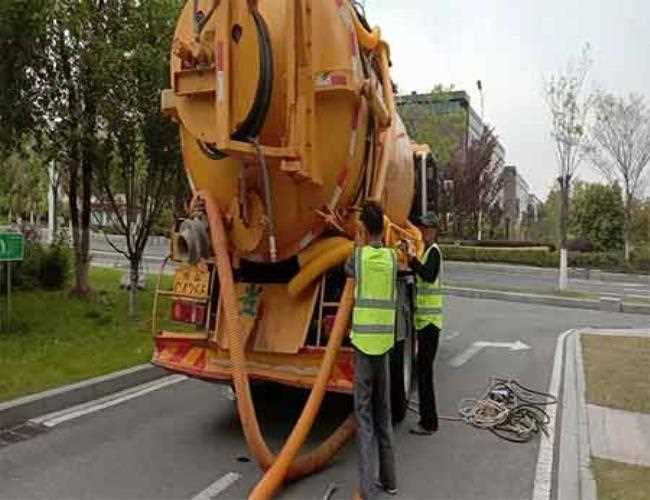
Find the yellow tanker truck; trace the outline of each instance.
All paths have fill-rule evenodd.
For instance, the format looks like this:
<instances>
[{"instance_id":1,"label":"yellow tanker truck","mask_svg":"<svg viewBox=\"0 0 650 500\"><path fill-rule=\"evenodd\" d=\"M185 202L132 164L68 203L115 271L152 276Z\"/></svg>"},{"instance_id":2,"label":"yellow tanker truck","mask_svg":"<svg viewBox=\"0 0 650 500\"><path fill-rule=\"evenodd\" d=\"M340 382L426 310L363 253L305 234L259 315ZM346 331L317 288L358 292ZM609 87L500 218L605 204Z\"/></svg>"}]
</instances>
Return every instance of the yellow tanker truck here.
<instances>
[{"instance_id":1,"label":"yellow tanker truck","mask_svg":"<svg viewBox=\"0 0 650 500\"><path fill-rule=\"evenodd\" d=\"M193 195L187 217L174 225L171 256L176 268L172 290L157 289L154 310L155 364L171 371L234 386L240 418L249 447L268 475L251 496L264 499L274 493L285 478L295 478L320 469L354 432L355 422L351 416L320 447L306 455L296 457L327 390L351 394L353 379L353 354L347 337L354 285L343 274L343 265L354 245L358 207L366 198L380 201L386 212L386 244L401 248L406 244L422 247L420 231L411 223L429 207L430 153L426 146L412 146L395 108L389 48L377 28L371 29L354 2L346 0L190 0L179 16L171 53L171 88L162 92L162 111L179 124L184 164ZM248 382L262 380L311 389L305 408L282 452L275 456L266 445L257 422ZM396 420L403 419L410 393L414 349L407 309L399 316L396 347L392 355L393 412ZM402 279L401 294L408 309L410 284Z\"/></svg>"}]
</instances>

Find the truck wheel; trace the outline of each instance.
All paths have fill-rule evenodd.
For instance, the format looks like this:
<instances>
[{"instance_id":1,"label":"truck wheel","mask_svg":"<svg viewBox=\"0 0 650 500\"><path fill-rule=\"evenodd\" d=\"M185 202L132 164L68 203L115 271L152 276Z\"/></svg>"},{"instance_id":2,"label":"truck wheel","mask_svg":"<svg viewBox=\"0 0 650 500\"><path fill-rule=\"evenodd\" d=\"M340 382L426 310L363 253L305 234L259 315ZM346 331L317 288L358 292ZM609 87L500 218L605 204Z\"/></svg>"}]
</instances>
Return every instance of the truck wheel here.
<instances>
[{"instance_id":1,"label":"truck wheel","mask_svg":"<svg viewBox=\"0 0 650 500\"><path fill-rule=\"evenodd\" d=\"M413 377L414 357L415 351L413 343L414 339L411 334L405 339L397 343L391 352L390 359L391 404L392 414L392 420L394 424L400 423L405 418L409 402L413 387Z\"/></svg>"}]
</instances>

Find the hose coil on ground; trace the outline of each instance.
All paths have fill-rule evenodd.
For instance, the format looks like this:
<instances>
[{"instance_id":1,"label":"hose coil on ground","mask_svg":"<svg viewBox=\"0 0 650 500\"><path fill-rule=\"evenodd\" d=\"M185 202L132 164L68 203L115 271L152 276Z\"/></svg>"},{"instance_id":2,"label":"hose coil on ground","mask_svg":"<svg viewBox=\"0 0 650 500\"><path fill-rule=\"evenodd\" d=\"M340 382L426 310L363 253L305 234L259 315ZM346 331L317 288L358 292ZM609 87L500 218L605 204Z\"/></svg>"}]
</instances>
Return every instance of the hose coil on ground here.
<instances>
[{"instance_id":1,"label":"hose coil on ground","mask_svg":"<svg viewBox=\"0 0 650 500\"><path fill-rule=\"evenodd\" d=\"M545 407L559 402L554 395L531 389L512 379L494 377L481 397L477 399L464 399L459 403L459 417L440 417L440 420L459 421L480 429L488 430L500 438L511 442L520 443L529 442L542 431L546 435L551 422ZM411 410L418 411L415 407Z\"/></svg>"}]
</instances>

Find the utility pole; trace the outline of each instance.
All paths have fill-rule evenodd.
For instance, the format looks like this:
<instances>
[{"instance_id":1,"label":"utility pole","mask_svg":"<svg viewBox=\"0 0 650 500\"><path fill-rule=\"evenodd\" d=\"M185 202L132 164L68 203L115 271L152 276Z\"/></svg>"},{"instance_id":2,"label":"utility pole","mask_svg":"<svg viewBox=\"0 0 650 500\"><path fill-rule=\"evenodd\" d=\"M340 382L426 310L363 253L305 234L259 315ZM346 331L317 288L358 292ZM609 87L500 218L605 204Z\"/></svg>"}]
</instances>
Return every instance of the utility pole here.
<instances>
[{"instance_id":1,"label":"utility pole","mask_svg":"<svg viewBox=\"0 0 650 500\"><path fill-rule=\"evenodd\" d=\"M477 237L480 242L482 239L482 229L483 209L482 180L482 173L479 181L481 185L479 189L479 202L478 225L478 233ZM480 104L481 112L480 117L481 121L481 125L484 133L485 129L484 118L484 96L482 82L481 80L477 80L477 86L480 96Z\"/></svg>"}]
</instances>

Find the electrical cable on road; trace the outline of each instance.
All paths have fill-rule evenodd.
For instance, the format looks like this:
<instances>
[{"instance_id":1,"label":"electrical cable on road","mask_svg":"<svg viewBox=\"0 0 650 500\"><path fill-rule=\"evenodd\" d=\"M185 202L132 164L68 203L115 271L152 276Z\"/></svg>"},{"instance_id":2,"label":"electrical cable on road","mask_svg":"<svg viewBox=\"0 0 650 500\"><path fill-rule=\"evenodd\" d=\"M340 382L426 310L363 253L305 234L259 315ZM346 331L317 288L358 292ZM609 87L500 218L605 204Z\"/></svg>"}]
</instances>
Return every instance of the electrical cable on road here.
<instances>
[{"instance_id":1,"label":"electrical cable on road","mask_svg":"<svg viewBox=\"0 0 650 500\"><path fill-rule=\"evenodd\" d=\"M493 377L483 395L478 399L462 399L458 410L459 416L440 416L441 420L464 422L476 428L488 430L498 437L511 442L522 443L531 441L540 431L548 435L547 429L550 422L550 418L544 407L558 403L557 398L551 394L531 389L512 379ZM415 412L419 411L412 400L409 409Z\"/></svg>"}]
</instances>

